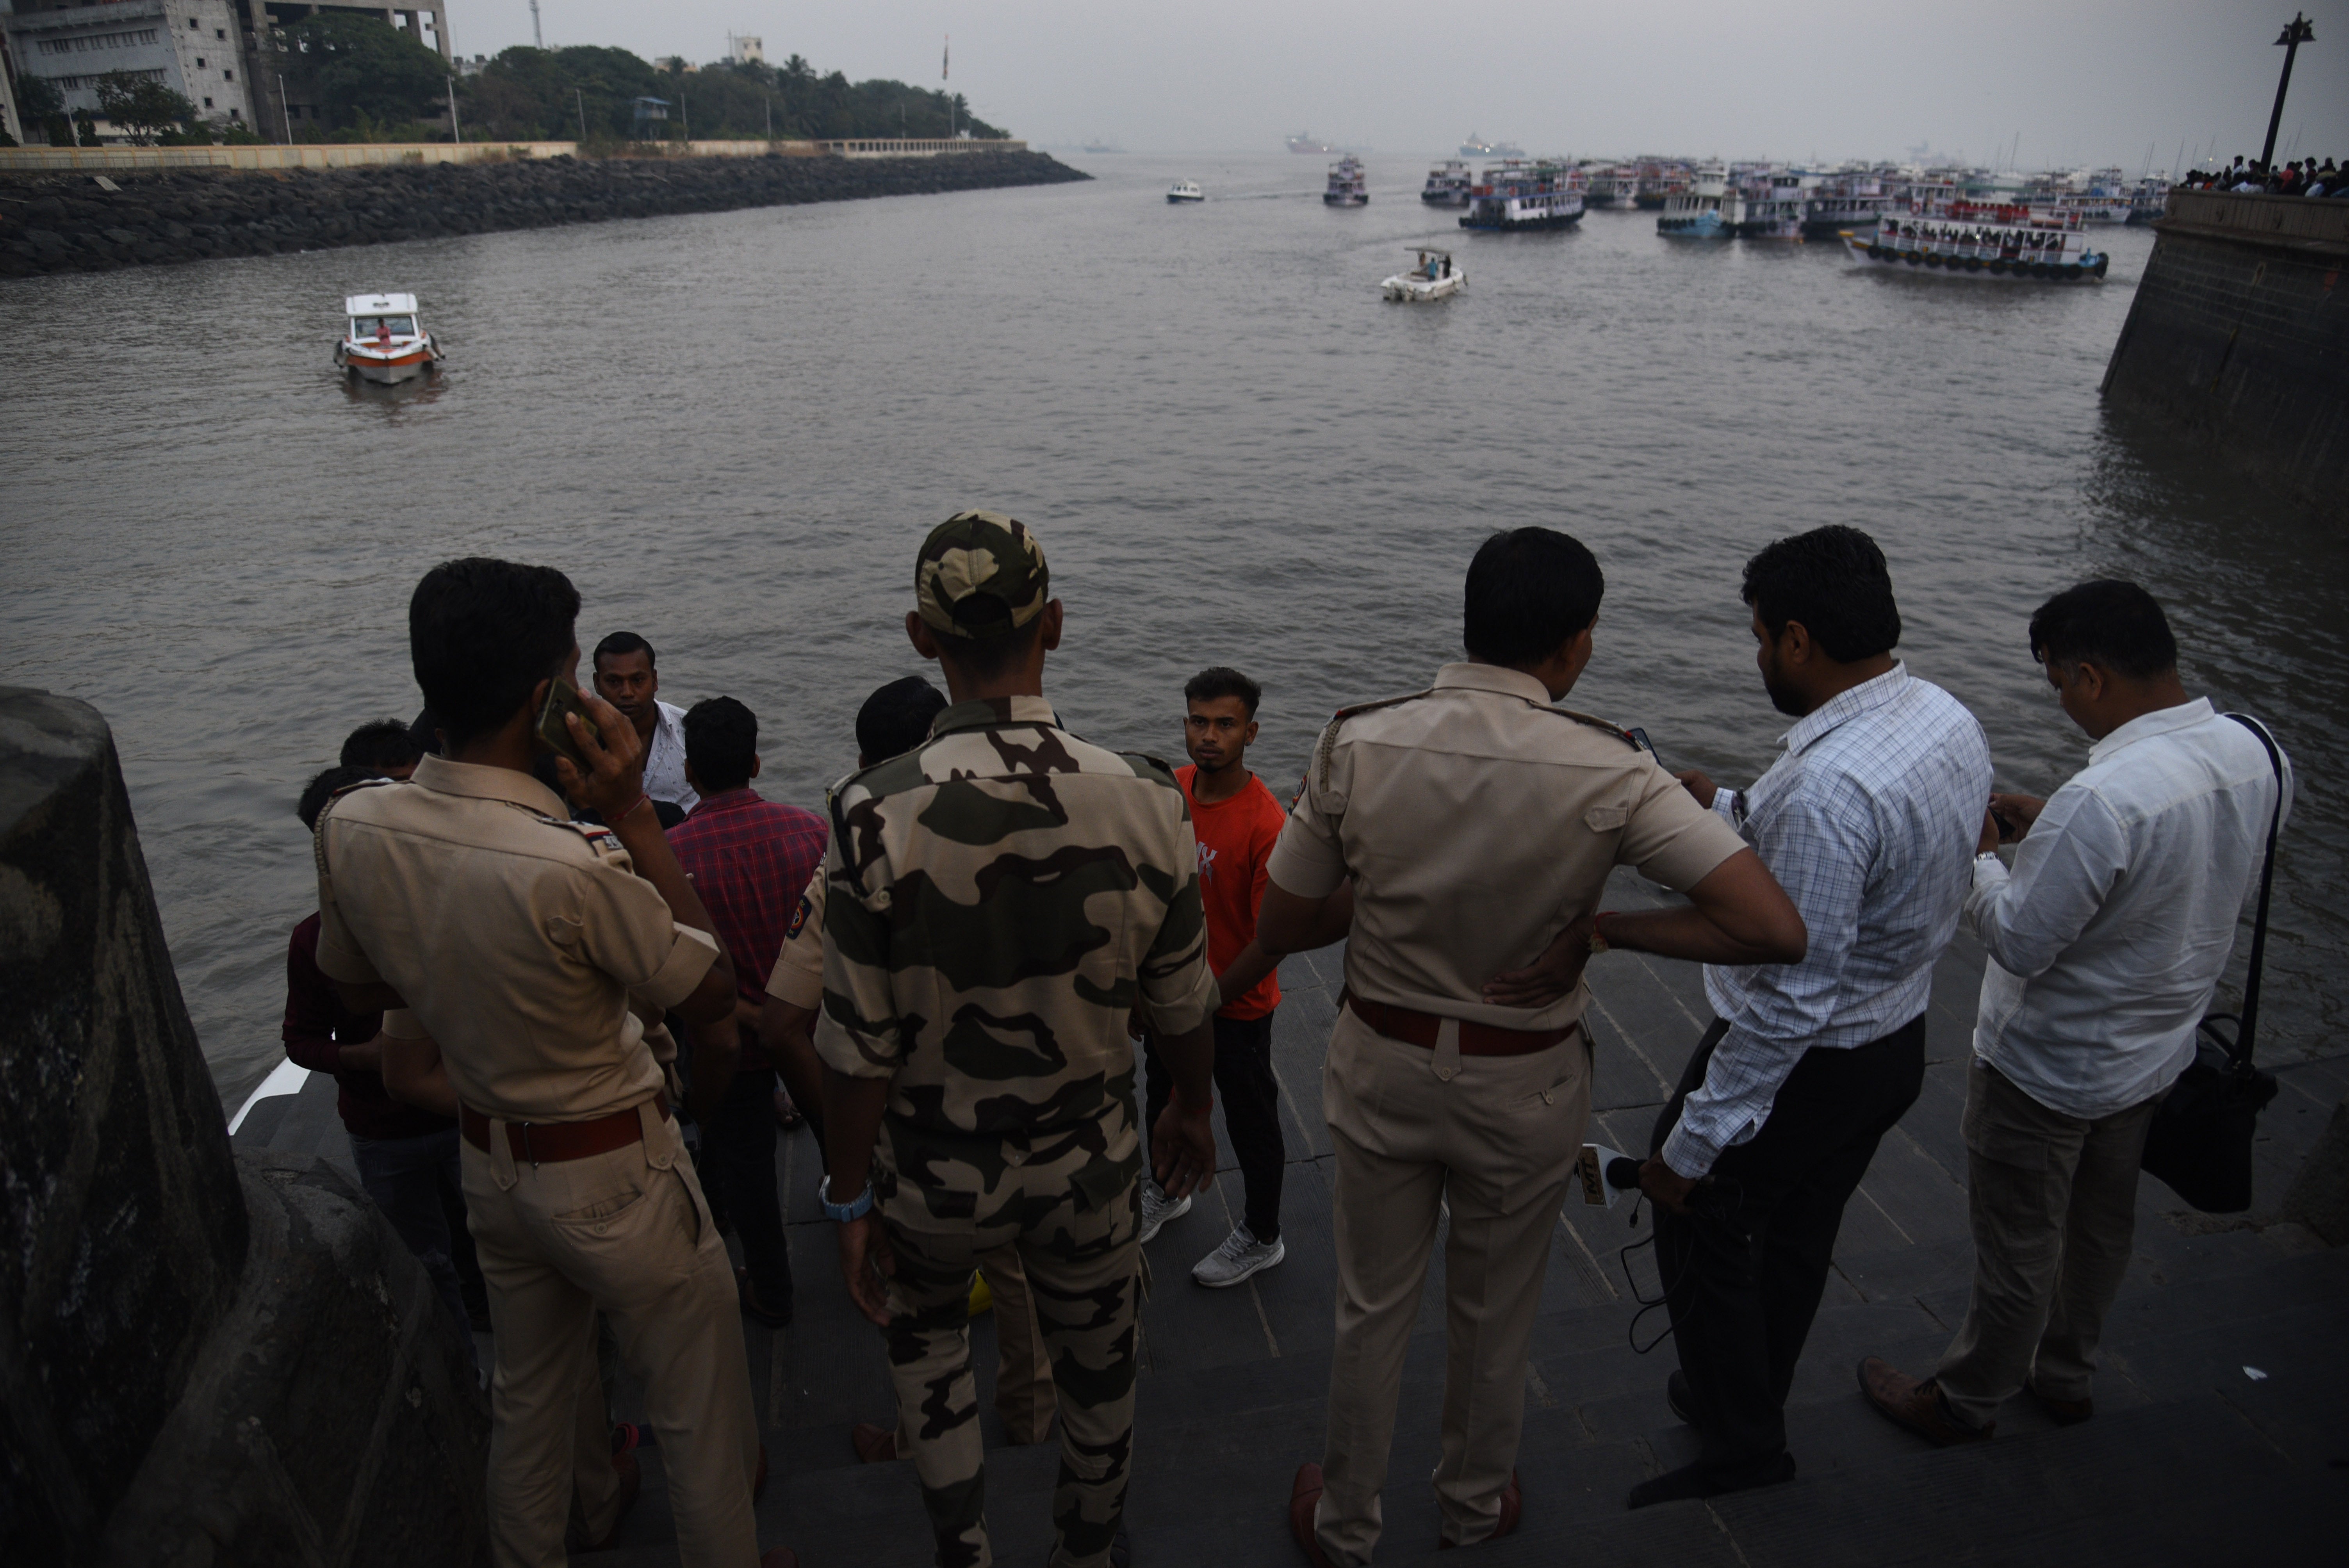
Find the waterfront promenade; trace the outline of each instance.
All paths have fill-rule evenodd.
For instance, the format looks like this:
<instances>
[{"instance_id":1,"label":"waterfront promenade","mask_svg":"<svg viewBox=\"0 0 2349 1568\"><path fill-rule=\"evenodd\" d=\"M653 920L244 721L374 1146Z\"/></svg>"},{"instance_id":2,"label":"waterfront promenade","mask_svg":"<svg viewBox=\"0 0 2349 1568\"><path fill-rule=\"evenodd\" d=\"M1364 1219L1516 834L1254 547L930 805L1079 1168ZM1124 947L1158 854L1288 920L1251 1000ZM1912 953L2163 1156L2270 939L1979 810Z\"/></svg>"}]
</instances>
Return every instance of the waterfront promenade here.
<instances>
[{"instance_id":1,"label":"waterfront promenade","mask_svg":"<svg viewBox=\"0 0 2349 1568\"><path fill-rule=\"evenodd\" d=\"M1634 1482L1693 1458L1694 1439L1664 1408L1671 1342L1640 1357L1626 1346L1639 1295L1656 1295L1652 1262L1626 1212L1568 1206L1557 1231L1528 1378L1521 1532L1479 1550L1478 1563L1715 1565L1994 1563L2074 1568L2082 1559L2143 1563L2330 1561L2349 1512L2349 1253L2270 1217L2349 1088L2349 1054L2272 1062L2283 1089L2261 1118L2256 1207L2236 1220L2196 1216L2151 1178L2141 1183L2135 1262L2110 1321L2094 1421L2058 1429L2024 1397L2008 1403L1992 1443L1938 1452L1877 1416L1855 1391L1853 1366L1866 1353L1927 1371L1962 1315L1971 1266L1959 1121L1982 953L1961 936L1936 971L1925 1093L1882 1148L1844 1221L1833 1275L1787 1410L1798 1479L1784 1487L1627 1513L1622 1495ZM1290 1161L1283 1205L1287 1263L1226 1292L1195 1287L1187 1271L1233 1224L1239 1193L1227 1147L1218 1183L1153 1243L1131 1510L1138 1563L1294 1568L1284 1508L1295 1465L1319 1454L1333 1308L1329 1136L1320 1113L1320 1067L1340 983L1341 948L1288 962L1274 1044ZM927 1530L910 1465L859 1466L847 1440L852 1422L893 1418L879 1337L850 1307L814 1192L821 1164L804 1132L789 1138L781 1177L798 1285L796 1325L773 1334L746 1322L753 1381L774 1477L761 1510L762 1542L796 1545L808 1566L928 1562ZM1619 952L1593 964L1594 1141L1643 1153L1651 1127L1709 1016L1694 967ZM1433 1561L1437 1515L1425 1479L1435 1460L1443 1358L1440 1248L1424 1290L1388 1488L1381 1564ZM1001 1562L1041 1562L1059 1445L1002 1449L991 1408L992 1326L983 1316L973 1330L988 1447L989 1522ZM235 1141L347 1161L330 1084L314 1078L301 1095L260 1103ZM645 1452L646 1494L614 1551L573 1560L608 1568L663 1568L676 1562L656 1449ZM1661 901L1633 875L1619 872L1607 903L1626 909ZM1640 1324L1642 1345L1663 1326L1660 1311Z\"/></svg>"}]
</instances>

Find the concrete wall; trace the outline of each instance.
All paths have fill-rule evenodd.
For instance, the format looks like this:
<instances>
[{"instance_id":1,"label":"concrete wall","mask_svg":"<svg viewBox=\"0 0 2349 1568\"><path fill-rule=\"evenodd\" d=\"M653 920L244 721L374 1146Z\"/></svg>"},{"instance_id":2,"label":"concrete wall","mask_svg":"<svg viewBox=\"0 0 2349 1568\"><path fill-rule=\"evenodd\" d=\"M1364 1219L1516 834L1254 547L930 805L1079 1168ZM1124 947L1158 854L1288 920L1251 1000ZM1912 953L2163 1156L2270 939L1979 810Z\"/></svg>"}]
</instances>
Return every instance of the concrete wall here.
<instances>
[{"instance_id":1,"label":"concrete wall","mask_svg":"<svg viewBox=\"0 0 2349 1568\"><path fill-rule=\"evenodd\" d=\"M222 1111L171 970L109 731L89 706L21 687L0 687L0 1193L7 1207L0 1274L0 1559L21 1563L469 1563L485 1558L485 1411L460 1336L425 1274L372 1205L317 1161L232 1158Z\"/></svg>"},{"instance_id":2,"label":"concrete wall","mask_svg":"<svg viewBox=\"0 0 2349 1568\"><path fill-rule=\"evenodd\" d=\"M2156 226L2158 240L2102 384L2108 404L2150 417L2204 447L2214 458L2333 520L2349 521L2349 304L2339 286L2349 258L2349 201L2179 191Z\"/></svg>"},{"instance_id":3,"label":"concrete wall","mask_svg":"<svg viewBox=\"0 0 2349 1568\"><path fill-rule=\"evenodd\" d=\"M407 163L474 163L575 156L579 144L570 141L393 144L329 143L193 147L0 148L0 171L148 170L183 168L228 168L248 170L320 169ZM648 151L642 156L756 157L776 152L788 156L833 155L861 158L1026 151L1025 140L890 140L824 141L695 140L674 152Z\"/></svg>"}]
</instances>

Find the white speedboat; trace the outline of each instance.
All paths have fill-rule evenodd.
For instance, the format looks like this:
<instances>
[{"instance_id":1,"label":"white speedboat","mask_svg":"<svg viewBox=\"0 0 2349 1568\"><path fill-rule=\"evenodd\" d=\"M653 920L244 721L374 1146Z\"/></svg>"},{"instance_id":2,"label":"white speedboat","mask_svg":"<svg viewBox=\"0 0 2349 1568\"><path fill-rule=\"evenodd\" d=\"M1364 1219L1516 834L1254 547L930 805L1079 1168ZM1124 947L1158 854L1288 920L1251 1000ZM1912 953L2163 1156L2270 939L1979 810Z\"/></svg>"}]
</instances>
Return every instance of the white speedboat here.
<instances>
[{"instance_id":1,"label":"white speedboat","mask_svg":"<svg viewBox=\"0 0 2349 1568\"><path fill-rule=\"evenodd\" d=\"M393 385L424 374L437 366L443 356L433 336L420 326L416 296L409 294L384 294L346 297L347 334L336 346L334 362L349 375L376 384Z\"/></svg>"},{"instance_id":2,"label":"white speedboat","mask_svg":"<svg viewBox=\"0 0 2349 1568\"><path fill-rule=\"evenodd\" d=\"M1464 289L1465 277L1448 252L1435 249L1417 249L1414 267L1385 279L1381 285L1385 299L1413 303L1427 303L1444 299Z\"/></svg>"},{"instance_id":3,"label":"white speedboat","mask_svg":"<svg viewBox=\"0 0 2349 1568\"><path fill-rule=\"evenodd\" d=\"M1171 204L1199 203L1206 200L1201 187L1195 181L1183 180L1174 182L1166 195L1166 201Z\"/></svg>"}]
</instances>

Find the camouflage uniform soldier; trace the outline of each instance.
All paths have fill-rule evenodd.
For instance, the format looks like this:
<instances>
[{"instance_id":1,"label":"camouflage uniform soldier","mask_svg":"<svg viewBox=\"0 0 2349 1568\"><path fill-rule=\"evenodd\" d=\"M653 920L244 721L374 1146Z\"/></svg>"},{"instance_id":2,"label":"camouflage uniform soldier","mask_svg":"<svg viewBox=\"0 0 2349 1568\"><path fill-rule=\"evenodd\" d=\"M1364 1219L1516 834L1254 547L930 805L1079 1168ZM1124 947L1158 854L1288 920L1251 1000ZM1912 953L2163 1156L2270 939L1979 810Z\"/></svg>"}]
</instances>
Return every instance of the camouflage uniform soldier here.
<instances>
[{"instance_id":1,"label":"camouflage uniform soldier","mask_svg":"<svg viewBox=\"0 0 2349 1568\"><path fill-rule=\"evenodd\" d=\"M1062 1460L1054 1501L1054 1568L1111 1563L1120 1532L1131 1449L1139 1267L1137 1187L1143 1161L1126 1014L1138 1006L1173 1045L1177 1095L1153 1138L1153 1165L1170 1193L1204 1186L1216 1163L1208 1110L1216 984L1207 964L1195 842L1184 796L1163 762L1090 747L1061 729L1041 693L1042 665L1062 626L1040 545L1017 521L965 511L931 532L917 559L911 641L942 665L952 698L922 748L853 776L835 791L824 932L824 1013L815 1042L824 1067L825 1207L840 1225L843 1266L859 1307L885 1329L897 1400L944 1565L979 1568L992 1562L985 1522L981 1439L969 1360L968 1300L974 1268L1010 1252L1023 1264L1050 1357L1062 1422Z\"/></svg>"}]
</instances>

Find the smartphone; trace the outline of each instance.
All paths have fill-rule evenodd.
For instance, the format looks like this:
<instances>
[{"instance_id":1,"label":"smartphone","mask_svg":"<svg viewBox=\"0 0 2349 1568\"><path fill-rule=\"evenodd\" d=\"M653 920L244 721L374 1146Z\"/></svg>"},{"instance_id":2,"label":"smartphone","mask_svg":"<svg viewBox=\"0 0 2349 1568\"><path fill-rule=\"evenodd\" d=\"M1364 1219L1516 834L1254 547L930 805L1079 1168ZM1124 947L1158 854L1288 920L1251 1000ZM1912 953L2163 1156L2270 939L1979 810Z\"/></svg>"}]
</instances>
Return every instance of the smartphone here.
<instances>
[{"instance_id":1,"label":"smartphone","mask_svg":"<svg viewBox=\"0 0 2349 1568\"><path fill-rule=\"evenodd\" d=\"M1630 727L1623 732L1629 737L1638 748L1655 759L1659 767L1662 766L1661 758L1642 727Z\"/></svg>"},{"instance_id":2,"label":"smartphone","mask_svg":"<svg viewBox=\"0 0 2349 1568\"><path fill-rule=\"evenodd\" d=\"M1997 828L1999 842L2013 843L2018 841L2023 830L2019 823L1992 806L1988 812Z\"/></svg>"},{"instance_id":3,"label":"smartphone","mask_svg":"<svg viewBox=\"0 0 2349 1568\"><path fill-rule=\"evenodd\" d=\"M600 730L587 712L578 689L564 678L556 676L551 683L547 697L537 720L536 731L538 738L558 754L570 759L584 774L590 770L590 765L578 748L564 721L566 714L578 714L588 736L600 739Z\"/></svg>"}]
</instances>

